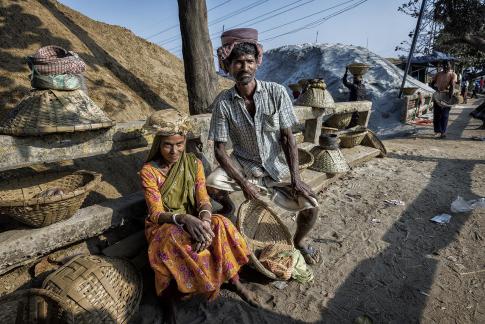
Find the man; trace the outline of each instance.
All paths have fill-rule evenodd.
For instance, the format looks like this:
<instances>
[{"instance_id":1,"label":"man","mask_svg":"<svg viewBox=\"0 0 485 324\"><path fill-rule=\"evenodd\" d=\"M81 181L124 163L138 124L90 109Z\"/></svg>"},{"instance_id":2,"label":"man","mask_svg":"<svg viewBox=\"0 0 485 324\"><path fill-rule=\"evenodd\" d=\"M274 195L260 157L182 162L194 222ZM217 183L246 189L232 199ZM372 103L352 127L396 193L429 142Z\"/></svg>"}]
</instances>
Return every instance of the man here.
<instances>
[{"instance_id":1,"label":"man","mask_svg":"<svg viewBox=\"0 0 485 324\"><path fill-rule=\"evenodd\" d=\"M449 115L451 107L450 105L443 105L441 104L443 97L451 102L454 90L454 85L457 81L457 76L451 69L451 65L449 61L442 62L443 70L435 75L430 85L437 91L433 96L433 123L435 136L441 138L446 138L446 133Z\"/></svg>"},{"instance_id":2,"label":"man","mask_svg":"<svg viewBox=\"0 0 485 324\"><path fill-rule=\"evenodd\" d=\"M349 101L359 101L366 100L366 89L363 80L362 75L355 75L353 78L353 83L349 83L347 78L348 74L348 68L346 68L344 75L342 80L344 85L350 90ZM352 118L349 127L352 127L358 124L359 115L356 111L352 114Z\"/></svg>"},{"instance_id":3,"label":"man","mask_svg":"<svg viewBox=\"0 0 485 324\"><path fill-rule=\"evenodd\" d=\"M316 222L318 215L318 205L315 193L301 180L298 168L298 155L297 146L291 130L297 123L292 103L284 87L275 83L255 80L256 71L262 60L262 47L257 41L257 30L249 28L239 28L224 32L221 37L223 47L218 49L219 62L222 68L234 78L236 86L220 93L212 105L212 116L209 139L214 141L215 156L220 165L207 179L207 186L213 198L224 206L222 213L230 213L233 206L227 193L241 189L247 199L257 199L260 194L271 195L271 199L278 205L288 210L298 212L296 232L294 236L294 244L302 253L307 263L314 264L320 261L319 251L310 246L305 246L304 239ZM226 144L230 137L233 147L233 153L230 157L226 151ZM285 181L289 177L290 182Z\"/></svg>"},{"instance_id":4,"label":"man","mask_svg":"<svg viewBox=\"0 0 485 324\"><path fill-rule=\"evenodd\" d=\"M350 90L349 99L349 101L361 101L366 100L366 89L364 84L363 83L363 79L362 75L357 75L353 77L353 83L349 83L347 79L348 73L348 68L346 68L345 73L342 80L344 85Z\"/></svg>"}]
</instances>

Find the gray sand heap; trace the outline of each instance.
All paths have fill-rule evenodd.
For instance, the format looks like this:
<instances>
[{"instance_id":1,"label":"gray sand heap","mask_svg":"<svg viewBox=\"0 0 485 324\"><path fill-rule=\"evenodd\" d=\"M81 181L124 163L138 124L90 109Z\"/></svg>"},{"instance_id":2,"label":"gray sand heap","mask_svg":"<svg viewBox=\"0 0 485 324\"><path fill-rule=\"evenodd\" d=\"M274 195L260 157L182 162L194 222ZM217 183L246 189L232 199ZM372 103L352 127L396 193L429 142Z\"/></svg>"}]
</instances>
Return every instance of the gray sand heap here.
<instances>
[{"instance_id":1,"label":"gray sand heap","mask_svg":"<svg viewBox=\"0 0 485 324\"><path fill-rule=\"evenodd\" d=\"M397 99L404 72L384 58L362 47L338 44L333 45L327 44L312 45L307 43L302 45L289 45L269 50L264 53L263 62L257 73L257 77L262 80L272 81L287 85L304 78L322 77L325 81L330 92L336 102L348 100L348 89L344 87L341 80L347 65L354 62L366 63L372 66L364 77L368 96L368 100L372 100L373 104L369 127L382 135L389 134L402 130L402 125L399 120L402 107L402 99ZM413 78L409 77L406 86L411 87L419 87L418 91L435 92L432 88ZM352 78L349 72L349 82ZM289 94L291 92L287 86Z\"/></svg>"}]
</instances>

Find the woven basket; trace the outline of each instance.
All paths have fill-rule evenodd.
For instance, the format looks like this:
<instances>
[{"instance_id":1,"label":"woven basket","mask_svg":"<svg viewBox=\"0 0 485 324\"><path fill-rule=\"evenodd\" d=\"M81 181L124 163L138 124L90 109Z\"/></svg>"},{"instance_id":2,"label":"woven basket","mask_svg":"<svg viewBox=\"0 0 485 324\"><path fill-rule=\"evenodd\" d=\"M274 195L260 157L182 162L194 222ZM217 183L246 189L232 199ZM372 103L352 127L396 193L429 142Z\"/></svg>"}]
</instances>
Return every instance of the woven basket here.
<instances>
[{"instance_id":1,"label":"woven basket","mask_svg":"<svg viewBox=\"0 0 485 324\"><path fill-rule=\"evenodd\" d=\"M412 95L415 91L419 89L418 87L404 87L402 92L403 92L404 95Z\"/></svg>"},{"instance_id":2,"label":"woven basket","mask_svg":"<svg viewBox=\"0 0 485 324\"><path fill-rule=\"evenodd\" d=\"M142 281L140 275L130 263L121 259L96 256L78 255L56 271L48 276L43 283L43 288L53 292L63 298L71 308L76 323L127 323L132 316L137 310L142 294Z\"/></svg>"},{"instance_id":3,"label":"woven basket","mask_svg":"<svg viewBox=\"0 0 485 324\"><path fill-rule=\"evenodd\" d=\"M339 130L340 129L336 128L323 126L321 128L321 134L337 134Z\"/></svg>"},{"instance_id":4,"label":"woven basket","mask_svg":"<svg viewBox=\"0 0 485 324\"><path fill-rule=\"evenodd\" d=\"M367 130L363 130L365 131L357 131L344 134L341 135L340 138L341 139L340 146L344 148L351 148L360 145L367 132Z\"/></svg>"},{"instance_id":5,"label":"woven basket","mask_svg":"<svg viewBox=\"0 0 485 324\"><path fill-rule=\"evenodd\" d=\"M101 179L101 175L94 172L80 170L73 173L65 172L61 172L38 174L29 177L12 179L0 185L0 214L9 216L21 222L34 227L43 227L62 220L70 218L79 208L90 191L94 189ZM58 188L62 189L63 193L44 197L36 197L34 196L53 188Z\"/></svg>"},{"instance_id":6,"label":"woven basket","mask_svg":"<svg viewBox=\"0 0 485 324\"><path fill-rule=\"evenodd\" d=\"M272 244L285 244L293 248L292 236L286 226L274 212L262 203L256 200L249 200L242 203L238 211L238 216L236 226L245 239L251 252L250 257L251 265L257 270L271 279L276 279L276 275L264 267L258 259L259 255L264 248Z\"/></svg>"},{"instance_id":7,"label":"woven basket","mask_svg":"<svg viewBox=\"0 0 485 324\"><path fill-rule=\"evenodd\" d=\"M325 108L326 106L325 94L325 90L319 88L309 87L297 98L296 104L302 106L306 106L320 108Z\"/></svg>"},{"instance_id":8,"label":"woven basket","mask_svg":"<svg viewBox=\"0 0 485 324\"><path fill-rule=\"evenodd\" d=\"M365 74L367 72L370 67L369 65L361 63L353 63L346 66L348 67L348 68L351 73L355 76L361 76Z\"/></svg>"},{"instance_id":9,"label":"woven basket","mask_svg":"<svg viewBox=\"0 0 485 324\"><path fill-rule=\"evenodd\" d=\"M311 151L315 158L314 164L308 168L320 172L331 174L346 172L350 170L349 166L345 159L340 150L326 150L318 146L314 146Z\"/></svg>"},{"instance_id":10,"label":"woven basket","mask_svg":"<svg viewBox=\"0 0 485 324\"><path fill-rule=\"evenodd\" d=\"M14 292L0 298L0 323L5 324L22 324L27 323L31 324L40 323L59 324L64 323L75 324L72 312L67 304L60 297L49 291L44 289L27 289Z\"/></svg>"},{"instance_id":11,"label":"woven basket","mask_svg":"<svg viewBox=\"0 0 485 324\"><path fill-rule=\"evenodd\" d=\"M75 132L92 130L111 127L115 124L82 90L67 91L47 90L35 90L29 94L12 110L7 115L0 123L0 134L19 136L39 136L52 133Z\"/></svg>"},{"instance_id":12,"label":"woven basket","mask_svg":"<svg viewBox=\"0 0 485 324\"><path fill-rule=\"evenodd\" d=\"M343 129L347 127L350 123L352 118L352 113L344 113L340 114L335 114L325 121L325 125L332 128Z\"/></svg>"},{"instance_id":13,"label":"woven basket","mask_svg":"<svg viewBox=\"0 0 485 324\"><path fill-rule=\"evenodd\" d=\"M298 151L298 156L299 160L298 164L299 170L302 170L308 167L313 164L314 160L314 158L312 154L308 151L299 148Z\"/></svg>"},{"instance_id":14,"label":"woven basket","mask_svg":"<svg viewBox=\"0 0 485 324\"><path fill-rule=\"evenodd\" d=\"M381 155L380 153L379 157L384 157L387 155L387 151L384 145L381 140L377 137L375 133L370 130L367 130L367 132L361 143L361 145L362 145L375 148L381 150Z\"/></svg>"}]
</instances>

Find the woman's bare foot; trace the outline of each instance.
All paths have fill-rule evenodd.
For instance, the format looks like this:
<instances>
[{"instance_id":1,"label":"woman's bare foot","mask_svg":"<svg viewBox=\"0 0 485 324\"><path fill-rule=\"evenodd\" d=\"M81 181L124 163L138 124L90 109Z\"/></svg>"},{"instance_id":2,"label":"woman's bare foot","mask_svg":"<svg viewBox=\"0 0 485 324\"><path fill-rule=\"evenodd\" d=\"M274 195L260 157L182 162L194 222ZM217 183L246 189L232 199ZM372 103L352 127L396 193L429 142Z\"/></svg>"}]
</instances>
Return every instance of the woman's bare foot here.
<instances>
[{"instance_id":1,"label":"woman's bare foot","mask_svg":"<svg viewBox=\"0 0 485 324\"><path fill-rule=\"evenodd\" d=\"M246 287L238 280L233 280L229 283L233 291L237 293L242 299L252 306L260 308L266 309L268 305L267 305L266 301L263 301L261 297L257 294Z\"/></svg>"}]
</instances>

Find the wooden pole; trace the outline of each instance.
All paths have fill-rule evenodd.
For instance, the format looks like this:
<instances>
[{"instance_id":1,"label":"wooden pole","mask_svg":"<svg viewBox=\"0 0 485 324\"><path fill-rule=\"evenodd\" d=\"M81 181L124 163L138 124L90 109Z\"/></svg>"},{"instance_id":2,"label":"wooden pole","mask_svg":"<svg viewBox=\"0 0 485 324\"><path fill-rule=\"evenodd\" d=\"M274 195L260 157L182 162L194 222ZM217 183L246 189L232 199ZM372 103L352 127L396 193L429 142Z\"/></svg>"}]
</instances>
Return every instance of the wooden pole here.
<instances>
[{"instance_id":1,"label":"wooden pole","mask_svg":"<svg viewBox=\"0 0 485 324\"><path fill-rule=\"evenodd\" d=\"M182 49L189 104L189 111L191 115L195 115L210 112L209 108L219 91L218 84L218 79L214 64L213 48L211 42L208 29L207 10L205 0L178 0L180 28L182 37Z\"/></svg>"}]
</instances>

